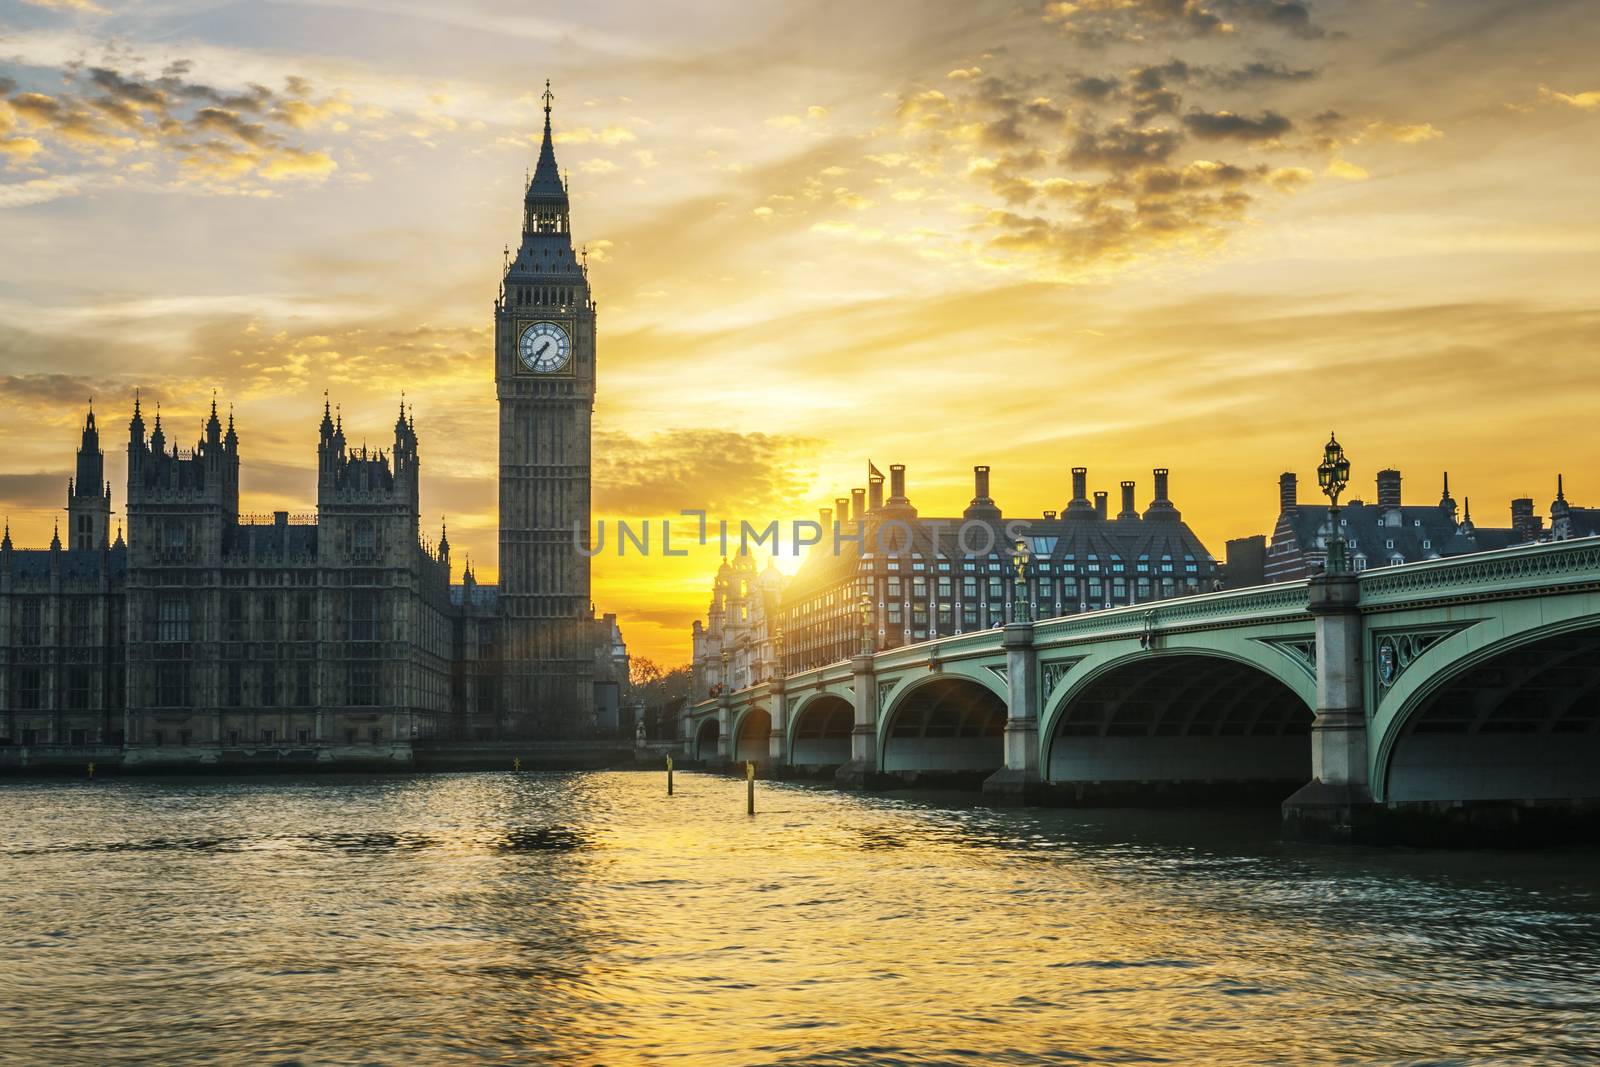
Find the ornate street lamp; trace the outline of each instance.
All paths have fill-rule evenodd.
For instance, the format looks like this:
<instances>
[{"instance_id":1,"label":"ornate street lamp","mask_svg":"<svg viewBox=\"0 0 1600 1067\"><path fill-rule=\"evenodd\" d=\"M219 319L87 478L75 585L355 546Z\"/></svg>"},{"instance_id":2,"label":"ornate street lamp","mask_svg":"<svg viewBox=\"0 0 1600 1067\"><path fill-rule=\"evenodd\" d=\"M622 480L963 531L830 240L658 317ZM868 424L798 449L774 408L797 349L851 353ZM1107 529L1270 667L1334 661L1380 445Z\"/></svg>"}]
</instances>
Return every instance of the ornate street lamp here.
<instances>
[{"instance_id":1,"label":"ornate street lamp","mask_svg":"<svg viewBox=\"0 0 1600 1067\"><path fill-rule=\"evenodd\" d=\"M724 648L720 654L720 660L721 670L719 682L721 694L725 695L732 692L729 675L730 653Z\"/></svg>"},{"instance_id":2,"label":"ornate street lamp","mask_svg":"<svg viewBox=\"0 0 1600 1067\"><path fill-rule=\"evenodd\" d=\"M872 627L874 616L871 593L867 590L863 582L863 589L859 598L859 603L861 623L861 638L860 655L870 655L874 652L875 642Z\"/></svg>"},{"instance_id":3,"label":"ornate street lamp","mask_svg":"<svg viewBox=\"0 0 1600 1067\"><path fill-rule=\"evenodd\" d=\"M1345 541L1340 524L1338 498L1349 483L1350 464L1335 436L1330 432L1330 440L1325 446L1323 462L1318 466L1318 484L1330 500L1329 516L1330 534L1326 543L1326 558L1325 573L1330 574L1345 574L1348 569Z\"/></svg>"},{"instance_id":4,"label":"ornate street lamp","mask_svg":"<svg viewBox=\"0 0 1600 1067\"><path fill-rule=\"evenodd\" d=\"M778 677L786 677L787 673L783 658L783 640L784 634L782 622L780 620L775 622L772 640L773 656Z\"/></svg>"},{"instance_id":5,"label":"ornate street lamp","mask_svg":"<svg viewBox=\"0 0 1600 1067\"><path fill-rule=\"evenodd\" d=\"M1031 621L1026 586L1026 566L1028 558L1028 547L1026 542L1020 538L1015 541L1013 548L1012 563L1014 574L1014 583L1012 617L1013 623L1025 623Z\"/></svg>"}]
</instances>

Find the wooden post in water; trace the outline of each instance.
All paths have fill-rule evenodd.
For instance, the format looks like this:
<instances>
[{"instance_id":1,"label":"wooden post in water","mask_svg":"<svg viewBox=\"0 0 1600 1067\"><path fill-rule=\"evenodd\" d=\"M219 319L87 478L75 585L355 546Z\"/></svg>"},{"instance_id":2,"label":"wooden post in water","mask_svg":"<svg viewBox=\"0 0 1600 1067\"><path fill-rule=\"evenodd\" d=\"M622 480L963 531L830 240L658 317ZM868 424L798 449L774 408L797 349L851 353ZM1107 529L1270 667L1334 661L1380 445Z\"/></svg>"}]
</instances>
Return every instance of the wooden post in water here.
<instances>
[{"instance_id":1,"label":"wooden post in water","mask_svg":"<svg viewBox=\"0 0 1600 1067\"><path fill-rule=\"evenodd\" d=\"M673 762L670 753L666 758L667 784L667 794L669 797L673 795Z\"/></svg>"},{"instance_id":2,"label":"wooden post in water","mask_svg":"<svg viewBox=\"0 0 1600 1067\"><path fill-rule=\"evenodd\" d=\"M746 761L747 792L747 813L752 816L756 813L755 804L755 765L753 761Z\"/></svg>"},{"instance_id":3,"label":"wooden post in water","mask_svg":"<svg viewBox=\"0 0 1600 1067\"><path fill-rule=\"evenodd\" d=\"M89 762L87 766L87 775L90 780L94 779L95 769L95 763Z\"/></svg>"}]
</instances>

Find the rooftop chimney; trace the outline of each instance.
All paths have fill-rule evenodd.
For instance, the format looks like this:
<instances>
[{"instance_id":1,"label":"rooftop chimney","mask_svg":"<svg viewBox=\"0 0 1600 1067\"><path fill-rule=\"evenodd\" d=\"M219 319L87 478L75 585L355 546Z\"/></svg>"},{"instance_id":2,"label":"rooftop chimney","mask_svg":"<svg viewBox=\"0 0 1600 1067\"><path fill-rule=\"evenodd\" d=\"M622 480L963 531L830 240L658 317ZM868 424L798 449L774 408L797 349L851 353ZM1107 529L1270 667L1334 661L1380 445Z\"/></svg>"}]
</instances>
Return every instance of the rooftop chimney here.
<instances>
[{"instance_id":1,"label":"rooftop chimney","mask_svg":"<svg viewBox=\"0 0 1600 1067\"><path fill-rule=\"evenodd\" d=\"M869 511L876 512L883 507L883 480L881 476L869 477Z\"/></svg>"},{"instance_id":2,"label":"rooftop chimney","mask_svg":"<svg viewBox=\"0 0 1600 1067\"><path fill-rule=\"evenodd\" d=\"M1280 493L1280 510L1289 510L1297 507L1297 476L1292 472L1285 472L1280 475L1279 483Z\"/></svg>"},{"instance_id":3,"label":"rooftop chimney","mask_svg":"<svg viewBox=\"0 0 1600 1067\"><path fill-rule=\"evenodd\" d=\"M832 516L832 510L827 508L823 508L819 510L819 520L822 526L825 531L831 531L833 519Z\"/></svg>"},{"instance_id":4,"label":"rooftop chimney","mask_svg":"<svg viewBox=\"0 0 1600 1067\"><path fill-rule=\"evenodd\" d=\"M1525 497L1511 500L1511 515L1512 527L1516 534L1518 542L1526 542L1536 540L1542 524L1535 516L1533 499Z\"/></svg>"},{"instance_id":5,"label":"rooftop chimney","mask_svg":"<svg viewBox=\"0 0 1600 1067\"><path fill-rule=\"evenodd\" d=\"M1054 510L1045 510L1043 513L1043 518L1047 521L1056 521L1058 513Z\"/></svg>"},{"instance_id":6,"label":"rooftop chimney","mask_svg":"<svg viewBox=\"0 0 1600 1067\"><path fill-rule=\"evenodd\" d=\"M851 514L856 522L864 521L866 513L866 490L862 488L854 488L851 495Z\"/></svg>"},{"instance_id":7,"label":"rooftop chimney","mask_svg":"<svg viewBox=\"0 0 1600 1067\"><path fill-rule=\"evenodd\" d=\"M1072 497L1065 511L1066 516L1089 514L1093 510L1087 492L1087 469L1083 467L1074 467L1071 471L1073 488Z\"/></svg>"},{"instance_id":8,"label":"rooftop chimney","mask_svg":"<svg viewBox=\"0 0 1600 1067\"><path fill-rule=\"evenodd\" d=\"M1394 469L1385 469L1377 472L1377 505L1381 508L1400 508L1402 504L1401 491L1401 473Z\"/></svg>"},{"instance_id":9,"label":"rooftop chimney","mask_svg":"<svg viewBox=\"0 0 1600 1067\"><path fill-rule=\"evenodd\" d=\"M1130 480L1120 482L1122 505L1117 520L1135 520L1140 517L1135 505L1135 482Z\"/></svg>"},{"instance_id":10,"label":"rooftop chimney","mask_svg":"<svg viewBox=\"0 0 1600 1067\"><path fill-rule=\"evenodd\" d=\"M1106 519L1108 514L1108 493L1104 491L1098 491L1094 493L1094 501L1093 505L1096 517L1102 520Z\"/></svg>"},{"instance_id":11,"label":"rooftop chimney","mask_svg":"<svg viewBox=\"0 0 1600 1067\"><path fill-rule=\"evenodd\" d=\"M841 526L847 526L851 520L851 515L850 500L847 498L836 498L834 502L835 508L835 513L838 517Z\"/></svg>"},{"instance_id":12,"label":"rooftop chimney","mask_svg":"<svg viewBox=\"0 0 1600 1067\"><path fill-rule=\"evenodd\" d=\"M1153 499L1145 514L1146 519L1177 520L1182 517L1170 500L1168 494L1168 486L1169 472L1167 468L1154 468L1153 473L1155 490Z\"/></svg>"},{"instance_id":13,"label":"rooftop chimney","mask_svg":"<svg viewBox=\"0 0 1600 1067\"><path fill-rule=\"evenodd\" d=\"M974 479L974 497L963 514L964 518L998 520L1001 516L1000 510L990 496L989 478L990 467L986 465L978 465L973 467Z\"/></svg>"},{"instance_id":14,"label":"rooftop chimney","mask_svg":"<svg viewBox=\"0 0 1600 1067\"><path fill-rule=\"evenodd\" d=\"M907 503L905 488L905 464L892 464L890 470L890 481L889 504L900 504Z\"/></svg>"},{"instance_id":15,"label":"rooftop chimney","mask_svg":"<svg viewBox=\"0 0 1600 1067\"><path fill-rule=\"evenodd\" d=\"M906 469L904 464L895 464L890 466L889 489L889 497L885 505L885 510L893 513L895 517L908 519L916 517L916 509L910 502L906 494Z\"/></svg>"}]
</instances>

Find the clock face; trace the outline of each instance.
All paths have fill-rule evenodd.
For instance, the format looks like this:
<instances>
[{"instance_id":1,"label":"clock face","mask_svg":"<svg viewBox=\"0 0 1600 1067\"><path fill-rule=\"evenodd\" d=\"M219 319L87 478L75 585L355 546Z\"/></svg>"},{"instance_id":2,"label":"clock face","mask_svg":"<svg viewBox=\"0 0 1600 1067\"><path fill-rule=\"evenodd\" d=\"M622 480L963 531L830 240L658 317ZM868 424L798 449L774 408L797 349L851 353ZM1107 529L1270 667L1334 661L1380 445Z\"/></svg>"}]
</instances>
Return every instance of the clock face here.
<instances>
[{"instance_id":1,"label":"clock face","mask_svg":"<svg viewBox=\"0 0 1600 1067\"><path fill-rule=\"evenodd\" d=\"M568 335L561 326L550 322L539 322L529 326L522 332L518 344L519 357L526 368L536 373L548 374L561 370L568 363L570 356L570 343Z\"/></svg>"}]
</instances>

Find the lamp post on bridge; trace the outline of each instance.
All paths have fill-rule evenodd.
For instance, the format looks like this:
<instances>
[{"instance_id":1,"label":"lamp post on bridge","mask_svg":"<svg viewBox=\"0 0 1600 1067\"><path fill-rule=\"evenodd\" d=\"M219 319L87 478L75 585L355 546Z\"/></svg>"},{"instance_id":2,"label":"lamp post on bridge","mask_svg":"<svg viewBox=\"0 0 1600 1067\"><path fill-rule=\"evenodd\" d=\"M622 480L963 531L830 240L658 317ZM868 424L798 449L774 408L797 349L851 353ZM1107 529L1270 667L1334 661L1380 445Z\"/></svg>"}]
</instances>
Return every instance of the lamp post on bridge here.
<instances>
[{"instance_id":1,"label":"lamp post on bridge","mask_svg":"<svg viewBox=\"0 0 1600 1067\"><path fill-rule=\"evenodd\" d=\"M1325 572L1308 580L1308 608L1315 625L1316 706L1311 727L1311 781L1283 803L1285 833L1292 838L1350 842L1369 832L1376 817L1370 786L1362 651L1365 629L1360 607L1360 578L1350 571L1345 541L1340 525L1338 499L1349 483L1350 464L1336 438L1331 433L1318 469L1318 484L1330 500Z\"/></svg>"},{"instance_id":2,"label":"lamp post on bridge","mask_svg":"<svg viewBox=\"0 0 1600 1067\"><path fill-rule=\"evenodd\" d=\"M720 759L728 758L731 696L732 687L729 673L730 655L727 649L723 648L720 653L720 690L717 717L718 724L717 755Z\"/></svg>"},{"instance_id":3,"label":"lamp post on bridge","mask_svg":"<svg viewBox=\"0 0 1600 1067\"><path fill-rule=\"evenodd\" d=\"M863 576L859 596L860 643L856 654L851 658L853 719L850 760L837 769L834 781L843 788L859 790L869 788L879 779L877 739L877 686L874 661L875 641L873 630L874 615L870 579Z\"/></svg>"},{"instance_id":4,"label":"lamp post on bridge","mask_svg":"<svg viewBox=\"0 0 1600 1067\"><path fill-rule=\"evenodd\" d=\"M1031 622L1026 583L1026 567L1029 556L1027 542L1018 537L1013 546L1012 563L1014 571L1014 584L1012 615L1011 622L1016 623L1027 623Z\"/></svg>"},{"instance_id":5,"label":"lamp post on bridge","mask_svg":"<svg viewBox=\"0 0 1600 1067\"><path fill-rule=\"evenodd\" d=\"M1324 449L1323 462L1317 467L1319 487L1330 500L1329 516L1330 532L1326 545L1325 572L1330 575L1348 574L1348 561L1345 542L1340 525L1340 511L1338 499L1349 483L1350 464L1334 434L1330 433L1330 438Z\"/></svg>"},{"instance_id":6,"label":"lamp post on bridge","mask_svg":"<svg viewBox=\"0 0 1600 1067\"><path fill-rule=\"evenodd\" d=\"M769 681L769 690L771 707L770 722L769 755L774 773L786 763L787 718L786 669L784 663L783 642L784 634L781 619L775 622L772 641L775 669Z\"/></svg>"}]
</instances>

